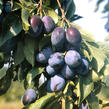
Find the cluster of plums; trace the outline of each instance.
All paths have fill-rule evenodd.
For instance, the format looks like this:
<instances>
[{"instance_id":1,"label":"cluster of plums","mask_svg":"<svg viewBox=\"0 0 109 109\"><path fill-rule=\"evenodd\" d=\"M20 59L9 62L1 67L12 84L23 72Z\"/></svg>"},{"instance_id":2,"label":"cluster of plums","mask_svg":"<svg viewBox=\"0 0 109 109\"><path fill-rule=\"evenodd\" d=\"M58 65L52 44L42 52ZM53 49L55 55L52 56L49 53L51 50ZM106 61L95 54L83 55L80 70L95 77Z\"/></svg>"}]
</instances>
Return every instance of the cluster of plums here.
<instances>
[{"instance_id":1,"label":"cluster of plums","mask_svg":"<svg viewBox=\"0 0 109 109\"><path fill-rule=\"evenodd\" d=\"M45 69L46 73L49 77L49 79L47 79L47 84L46 88L47 92L56 92L61 91L64 89L67 80L73 80L76 74L83 75L83 76L87 74L89 69L89 64L88 60L84 57L80 55L79 51L80 49L80 45L82 38L80 33L78 30L78 29L72 27L68 28L65 32L65 29L61 27L56 27L56 26L53 20L50 16L44 16L41 20L39 16L35 15L33 16L32 16L30 20L31 28L31 33L33 30L33 34L32 35L37 37L41 35L41 34L43 30L43 33L47 34L51 33L51 47L49 46L47 46L41 50L41 51L36 54L36 61L41 64L45 65ZM23 103L26 104L30 104L30 100L31 101L31 103L36 99L36 95L35 95L34 91L28 91L24 94L23 99ZM30 96L30 99L29 98Z\"/></svg>"}]
</instances>

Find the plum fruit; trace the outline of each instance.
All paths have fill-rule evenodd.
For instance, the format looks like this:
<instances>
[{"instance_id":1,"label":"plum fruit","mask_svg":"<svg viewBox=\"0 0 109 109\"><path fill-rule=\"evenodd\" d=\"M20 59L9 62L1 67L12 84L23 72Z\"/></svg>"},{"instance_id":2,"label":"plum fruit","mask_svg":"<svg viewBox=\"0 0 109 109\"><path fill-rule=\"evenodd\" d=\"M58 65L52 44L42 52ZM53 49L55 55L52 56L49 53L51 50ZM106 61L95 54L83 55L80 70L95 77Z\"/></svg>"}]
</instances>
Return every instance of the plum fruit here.
<instances>
[{"instance_id":1,"label":"plum fruit","mask_svg":"<svg viewBox=\"0 0 109 109\"><path fill-rule=\"evenodd\" d=\"M22 102L24 105L28 105L34 102L35 102L36 98L37 100L37 95L35 91L36 90L31 89L28 89L24 94L22 98Z\"/></svg>"},{"instance_id":2,"label":"plum fruit","mask_svg":"<svg viewBox=\"0 0 109 109\"><path fill-rule=\"evenodd\" d=\"M59 70L55 69L49 65L46 67L46 72L47 72L49 76L54 76L57 72Z\"/></svg>"},{"instance_id":3,"label":"plum fruit","mask_svg":"<svg viewBox=\"0 0 109 109\"><path fill-rule=\"evenodd\" d=\"M43 30L43 23L39 16L38 15L35 15L31 16L30 20L30 24L31 26L29 30L29 34L34 37L36 37L40 36Z\"/></svg>"},{"instance_id":4,"label":"plum fruit","mask_svg":"<svg viewBox=\"0 0 109 109\"><path fill-rule=\"evenodd\" d=\"M72 79L74 76L74 70L72 69L67 65L65 65L62 69L61 73L64 78L67 79Z\"/></svg>"},{"instance_id":5,"label":"plum fruit","mask_svg":"<svg viewBox=\"0 0 109 109\"><path fill-rule=\"evenodd\" d=\"M65 63L72 68L74 68L80 65L81 61L81 57L79 53L77 51L73 50L70 50L66 53L65 58Z\"/></svg>"},{"instance_id":6,"label":"plum fruit","mask_svg":"<svg viewBox=\"0 0 109 109\"><path fill-rule=\"evenodd\" d=\"M66 40L65 39L65 32L64 28L60 27L56 27L53 31L51 37L51 42L54 47L58 50L61 51L59 50L63 50Z\"/></svg>"},{"instance_id":7,"label":"plum fruit","mask_svg":"<svg viewBox=\"0 0 109 109\"><path fill-rule=\"evenodd\" d=\"M81 63L76 70L78 74L82 75L86 75L88 73L89 69L89 62L84 58L82 58L82 62Z\"/></svg>"},{"instance_id":8,"label":"plum fruit","mask_svg":"<svg viewBox=\"0 0 109 109\"><path fill-rule=\"evenodd\" d=\"M58 75L60 74L56 75L50 78L47 83L47 91L50 92L55 92L62 91L65 86L65 80L62 75Z\"/></svg>"},{"instance_id":9,"label":"plum fruit","mask_svg":"<svg viewBox=\"0 0 109 109\"><path fill-rule=\"evenodd\" d=\"M50 56L50 57L48 61L49 65L54 68L58 68L57 69L63 66L64 62L64 57L61 53L57 52L56 52L54 53Z\"/></svg>"},{"instance_id":10,"label":"plum fruit","mask_svg":"<svg viewBox=\"0 0 109 109\"><path fill-rule=\"evenodd\" d=\"M42 19L42 21L44 25L44 33L47 34L51 33L54 29L55 28L55 24L53 19L49 16L44 16Z\"/></svg>"},{"instance_id":11,"label":"plum fruit","mask_svg":"<svg viewBox=\"0 0 109 109\"><path fill-rule=\"evenodd\" d=\"M79 33L78 29L71 27L67 29L66 34L66 38L69 43L73 45L77 45L80 44L81 40L82 40L80 32Z\"/></svg>"},{"instance_id":12,"label":"plum fruit","mask_svg":"<svg viewBox=\"0 0 109 109\"><path fill-rule=\"evenodd\" d=\"M42 63L48 63L48 60L50 56L53 52L52 48L48 47L47 47L43 49L42 50L42 51L37 54L36 57L36 61Z\"/></svg>"}]
</instances>

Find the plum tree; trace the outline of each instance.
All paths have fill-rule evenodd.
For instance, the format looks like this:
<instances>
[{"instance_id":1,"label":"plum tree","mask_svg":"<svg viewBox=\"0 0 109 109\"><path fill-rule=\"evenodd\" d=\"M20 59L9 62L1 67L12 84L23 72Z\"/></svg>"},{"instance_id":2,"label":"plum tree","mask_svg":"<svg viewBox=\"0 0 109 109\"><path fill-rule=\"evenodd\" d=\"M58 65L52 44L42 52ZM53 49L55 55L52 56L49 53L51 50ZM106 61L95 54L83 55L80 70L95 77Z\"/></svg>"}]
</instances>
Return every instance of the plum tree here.
<instances>
[{"instance_id":1,"label":"plum tree","mask_svg":"<svg viewBox=\"0 0 109 109\"><path fill-rule=\"evenodd\" d=\"M57 92L62 90L65 86L65 81L63 77L64 76L62 76L58 74L59 75L56 75L50 78L50 80L48 80L47 85L47 91L50 92Z\"/></svg>"},{"instance_id":2,"label":"plum tree","mask_svg":"<svg viewBox=\"0 0 109 109\"><path fill-rule=\"evenodd\" d=\"M85 75L88 73L89 69L89 62L84 58L82 58L82 62L81 63L78 67L79 68L76 68L77 73L84 76Z\"/></svg>"},{"instance_id":3,"label":"plum tree","mask_svg":"<svg viewBox=\"0 0 109 109\"><path fill-rule=\"evenodd\" d=\"M46 70L48 74L48 75L53 76L57 73L57 71L59 70L55 69L49 65L46 67Z\"/></svg>"},{"instance_id":4,"label":"plum tree","mask_svg":"<svg viewBox=\"0 0 109 109\"><path fill-rule=\"evenodd\" d=\"M78 29L71 27L67 29L66 34L66 38L69 43L73 45L77 45L80 44L81 40L82 40L80 32L79 33Z\"/></svg>"},{"instance_id":5,"label":"plum tree","mask_svg":"<svg viewBox=\"0 0 109 109\"><path fill-rule=\"evenodd\" d=\"M74 70L72 69L67 65L65 65L62 69L61 73L65 79L72 79L74 76Z\"/></svg>"},{"instance_id":6,"label":"plum tree","mask_svg":"<svg viewBox=\"0 0 109 109\"><path fill-rule=\"evenodd\" d=\"M50 57L48 61L49 65L53 67L53 68L57 68L57 69L63 66L64 62L64 57L61 53L57 52L53 53Z\"/></svg>"},{"instance_id":7,"label":"plum tree","mask_svg":"<svg viewBox=\"0 0 109 109\"><path fill-rule=\"evenodd\" d=\"M28 105L32 103L37 99L37 95L35 91L36 90L30 89L28 89L24 94L22 97L22 102L24 105Z\"/></svg>"},{"instance_id":8,"label":"plum tree","mask_svg":"<svg viewBox=\"0 0 109 109\"><path fill-rule=\"evenodd\" d=\"M31 16L30 20L30 24L31 26L29 30L29 34L34 37L36 37L40 36L43 30L43 23L39 16L38 15L35 15Z\"/></svg>"},{"instance_id":9,"label":"plum tree","mask_svg":"<svg viewBox=\"0 0 109 109\"><path fill-rule=\"evenodd\" d=\"M73 68L74 68L80 65L81 61L81 57L79 53L77 51L73 50L70 50L66 53L65 58L65 63L69 66Z\"/></svg>"},{"instance_id":10,"label":"plum tree","mask_svg":"<svg viewBox=\"0 0 109 109\"><path fill-rule=\"evenodd\" d=\"M42 21L44 25L44 33L47 34L51 33L54 29L55 28L55 24L53 19L49 16L44 16L42 19Z\"/></svg>"},{"instance_id":11,"label":"plum tree","mask_svg":"<svg viewBox=\"0 0 109 109\"><path fill-rule=\"evenodd\" d=\"M60 27L56 27L52 33L51 37L51 41L52 45L57 49L55 50L60 50L58 51L63 50L65 43L66 39L65 41L65 32L64 28Z\"/></svg>"},{"instance_id":12,"label":"plum tree","mask_svg":"<svg viewBox=\"0 0 109 109\"><path fill-rule=\"evenodd\" d=\"M39 52L36 56L36 61L42 63L47 63L50 56L53 52L52 48L48 47L45 48L41 50L43 51Z\"/></svg>"}]
</instances>

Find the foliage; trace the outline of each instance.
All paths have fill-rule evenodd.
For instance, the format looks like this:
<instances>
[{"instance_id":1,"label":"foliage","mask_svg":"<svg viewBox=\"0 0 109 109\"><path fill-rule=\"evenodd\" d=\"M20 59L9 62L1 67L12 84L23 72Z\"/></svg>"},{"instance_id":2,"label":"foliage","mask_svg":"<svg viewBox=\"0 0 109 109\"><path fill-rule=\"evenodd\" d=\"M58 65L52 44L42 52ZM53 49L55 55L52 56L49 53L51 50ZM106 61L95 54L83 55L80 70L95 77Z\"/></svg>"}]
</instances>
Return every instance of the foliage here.
<instances>
[{"instance_id":1,"label":"foliage","mask_svg":"<svg viewBox=\"0 0 109 109\"><path fill-rule=\"evenodd\" d=\"M105 24L105 28L107 31L108 33L109 31L109 0L107 0L105 5L104 6L103 10L102 11L103 13L107 13L108 14L104 17L107 18L107 23ZM100 5L104 2L106 1L104 0L97 0L95 11L96 13L99 9Z\"/></svg>"},{"instance_id":2,"label":"foliage","mask_svg":"<svg viewBox=\"0 0 109 109\"><path fill-rule=\"evenodd\" d=\"M108 80L105 76L109 75L109 63L108 56L109 50L105 49L103 44L101 47L101 44L96 42L95 41L92 35L78 26L73 24L75 13L76 7L73 0L71 0L64 5L65 0L44 0L42 3L42 0L11 0L11 12L4 12L4 1L2 0L0 2L0 14L4 13L4 17L0 25L0 81L0 95L4 94L10 88L12 81L16 81L23 82L25 89L31 88L35 89L38 93L38 98L35 102L28 106L25 106L24 109L46 109L51 109L51 107L55 109L61 109L59 108L66 109L78 108L85 99L90 109L99 109L99 99L103 103L108 104L109 97L108 92L109 88L109 84ZM66 86L63 91L58 92L54 93L46 93L46 79L50 78L46 74L45 66L36 62L35 57L38 52L47 45L52 46L50 41L51 33L47 35L45 33L42 39L39 39L31 36L28 32L30 28L29 18L35 14L39 15L41 18L46 15L51 16L55 22L56 26L60 26L66 29L70 26L78 28L82 36L82 41L80 49L81 55L85 56L89 61L90 66L88 74L85 76L76 76L73 80L67 81ZM2 68L4 64L8 64L8 68L7 68L6 72L2 72ZM41 75L46 75L46 78L40 85L40 79ZM63 9L59 7L59 3L62 4ZM11 39L11 43L6 43ZM8 45L7 48L3 46ZM9 51L9 45L11 49Z\"/></svg>"}]
</instances>

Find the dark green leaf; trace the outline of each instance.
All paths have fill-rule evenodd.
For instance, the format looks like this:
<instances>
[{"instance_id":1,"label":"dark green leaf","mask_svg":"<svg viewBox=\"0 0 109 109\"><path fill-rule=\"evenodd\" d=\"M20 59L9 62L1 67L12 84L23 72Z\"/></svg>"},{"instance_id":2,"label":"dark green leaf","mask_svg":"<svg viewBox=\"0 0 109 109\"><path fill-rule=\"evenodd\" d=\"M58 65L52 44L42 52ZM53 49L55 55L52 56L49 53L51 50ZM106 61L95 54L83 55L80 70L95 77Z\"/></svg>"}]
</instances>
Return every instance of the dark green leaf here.
<instances>
[{"instance_id":1,"label":"dark green leaf","mask_svg":"<svg viewBox=\"0 0 109 109\"><path fill-rule=\"evenodd\" d=\"M35 77L40 74L43 73L44 69L45 68L40 68L42 67L38 68L32 68L28 73L26 77L26 81L27 87L31 87L32 86L32 82Z\"/></svg>"},{"instance_id":2,"label":"dark green leaf","mask_svg":"<svg viewBox=\"0 0 109 109\"><path fill-rule=\"evenodd\" d=\"M18 4L17 2L13 2L12 12L13 11L15 11L20 9L21 8Z\"/></svg>"},{"instance_id":3,"label":"dark green leaf","mask_svg":"<svg viewBox=\"0 0 109 109\"><path fill-rule=\"evenodd\" d=\"M68 18L69 20L72 16L73 17L75 10L75 5L73 0L69 0L67 3L66 10L65 11L67 20Z\"/></svg>"},{"instance_id":4,"label":"dark green leaf","mask_svg":"<svg viewBox=\"0 0 109 109\"><path fill-rule=\"evenodd\" d=\"M34 43L37 43L35 39L30 37L26 37L25 42L24 49L24 53L25 57L29 63L33 66L34 66L35 56L35 48L36 48L38 47L34 45L37 45Z\"/></svg>"},{"instance_id":5,"label":"dark green leaf","mask_svg":"<svg viewBox=\"0 0 109 109\"><path fill-rule=\"evenodd\" d=\"M6 67L2 67L4 68L0 69L0 79L2 79L6 74L7 68Z\"/></svg>"},{"instance_id":6,"label":"dark green leaf","mask_svg":"<svg viewBox=\"0 0 109 109\"><path fill-rule=\"evenodd\" d=\"M9 14L4 18L3 22L2 33L0 35L0 46L9 39L13 37L18 35L21 31L22 30L22 26L20 18L14 14Z\"/></svg>"},{"instance_id":7,"label":"dark green leaf","mask_svg":"<svg viewBox=\"0 0 109 109\"><path fill-rule=\"evenodd\" d=\"M54 99L52 102L46 105L45 109L61 109L61 103L57 100L59 99Z\"/></svg>"},{"instance_id":8,"label":"dark green leaf","mask_svg":"<svg viewBox=\"0 0 109 109\"><path fill-rule=\"evenodd\" d=\"M23 43L21 42L19 42L17 46L17 49L14 54L14 61L15 65L17 65L21 63L24 59L24 54L23 47Z\"/></svg>"},{"instance_id":9,"label":"dark green leaf","mask_svg":"<svg viewBox=\"0 0 109 109\"><path fill-rule=\"evenodd\" d=\"M79 80L79 88L78 91L81 91L79 92L80 93L80 104L92 91L94 87L94 84L93 84L90 74L86 76L83 77L83 76L80 76L80 80ZM90 73L90 72L89 72Z\"/></svg>"},{"instance_id":10,"label":"dark green leaf","mask_svg":"<svg viewBox=\"0 0 109 109\"><path fill-rule=\"evenodd\" d=\"M89 109L100 109L99 104L98 98L96 97L94 93L91 93L86 99L88 103Z\"/></svg>"},{"instance_id":11,"label":"dark green leaf","mask_svg":"<svg viewBox=\"0 0 109 109\"><path fill-rule=\"evenodd\" d=\"M39 46L39 51L41 51L44 47L49 46L50 46L51 42L51 37L44 37L41 41L40 39Z\"/></svg>"},{"instance_id":12,"label":"dark green leaf","mask_svg":"<svg viewBox=\"0 0 109 109\"><path fill-rule=\"evenodd\" d=\"M4 94L5 93L6 93L9 88L11 84L12 76L13 78L13 73L11 69L9 69L6 71L6 75L1 79L0 80L0 95Z\"/></svg>"}]
</instances>

